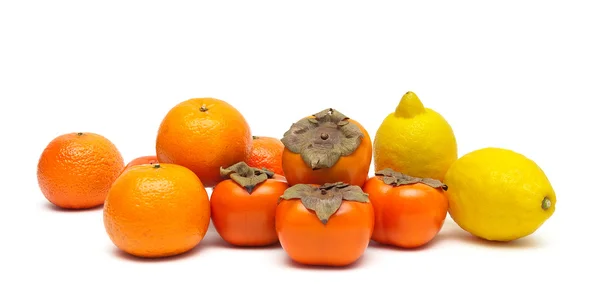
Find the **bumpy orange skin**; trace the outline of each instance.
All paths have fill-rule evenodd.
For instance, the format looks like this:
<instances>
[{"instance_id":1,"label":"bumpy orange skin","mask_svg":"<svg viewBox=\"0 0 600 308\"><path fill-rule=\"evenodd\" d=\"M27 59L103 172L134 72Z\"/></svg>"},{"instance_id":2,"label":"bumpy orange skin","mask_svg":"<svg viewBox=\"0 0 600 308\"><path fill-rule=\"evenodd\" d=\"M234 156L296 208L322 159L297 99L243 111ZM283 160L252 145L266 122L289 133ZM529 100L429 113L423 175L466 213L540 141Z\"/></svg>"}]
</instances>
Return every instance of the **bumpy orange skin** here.
<instances>
[{"instance_id":1,"label":"bumpy orange skin","mask_svg":"<svg viewBox=\"0 0 600 308\"><path fill-rule=\"evenodd\" d=\"M124 167L122 172L133 166L147 164L155 164L159 162L156 156L154 155L147 155L149 156L144 156L138 157L132 160Z\"/></svg>"},{"instance_id":2,"label":"bumpy orange skin","mask_svg":"<svg viewBox=\"0 0 600 308\"><path fill-rule=\"evenodd\" d=\"M252 138L250 127L240 112L231 105L224 101L212 98L195 98L180 103L173 107L167 114L162 121L159 128L156 141L156 154L160 163L171 163L185 166L194 172L200 179L205 187L212 187L222 180L220 173L220 167L225 167L241 161L245 161L250 153Z\"/></svg>"},{"instance_id":3,"label":"bumpy orange skin","mask_svg":"<svg viewBox=\"0 0 600 308\"><path fill-rule=\"evenodd\" d=\"M279 198L289 186L279 177L276 179L269 179L255 187L250 195L246 189L229 179L221 182L214 187L210 200L211 206L211 215L214 227L220 236L228 243L238 246L264 246L276 243L278 238L275 228L275 212Z\"/></svg>"},{"instance_id":4,"label":"bumpy orange skin","mask_svg":"<svg viewBox=\"0 0 600 308\"><path fill-rule=\"evenodd\" d=\"M251 167L258 168L265 168L272 171L277 174L283 175L282 158L284 147L283 143L278 139L272 137L258 136L253 138L251 151L247 160L247 164Z\"/></svg>"},{"instance_id":5,"label":"bumpy orange skin","mask_svg":"<svg viewBox=\"0 0 600 308\"><path fill-rule=\"evenodd\" d=\"M374 209L375 217L375 224L372 239L377 242L384 244L397 246L403 248L417 248L430 242L440 231L447 215L448 205L448 200L441 188L434 188L422 183L418 183L394 187L386 184L378 177L372 177L364 184L363 191L368 194Z\"/></svg>"},{"instance_id":6,"label":"bumpy orange skin","mask_svg":"<svg viewBox=\"0 0 600 308\"><path fill-rule=\"evenodd\" d=\"M130 161L125 167L126 168L137 165L148 164L155 164L159 162L156 156L154 155L147 155L149 156L144 156L138 157Z\"/></svg>"},{"instance_id":7,"label":"bumpy orange skin","mask_svg":"<svg viewBox=\"0 0 600 308\"><path fill-rule=\"evenodd\" d=\"M204 186L194 173L185 167L171 164L160 164L159 169L152 165L141 165L133 166L124 172L115 182L111 188L105 202L103 219L106 231L113 243L120 249L134 256L150 258L173 256L189 251L199 244L206 234L210 220L210 207L209 198Z\"/></svg>"},{"instance_id":8,"label":"bumpy orange skin","mask_svg":"<svg viewBox=\"0 0 600 308\"><path fill-rule=\"evenodd\" d=\"M334 266L346 266L355 262L363 255L369 244L374 225L374 212L371 204L351 201L344 201L338 210L325 225L319 220L314 212L309 210L297 199L282 200L276 210L276 228L280 243L290 258L296 262L307 265Z\"/></svg>"},{"instance_id":9,"label":"bumpy orange skin","mask_svg":"<svg viewBox=\"0 0 600 308\"><path fill-rule=\"evenodd\" d=\"M101 135L87 132L88 133L72 133L59 136L52 140L43 151L39 159L37 167L37 177L39 186L46 199L58 207L70 209L84 209L102 205L113 182L119 175L125 163L119 151L113 143Z\"/></svg>"},{"instance_id":10,"label":"bumpy orange skin","mask_svg":"<svg viewBox=\"0 0 600 308\"><path fill-rule=\"evenodd\" d=\"M360 128L364 135L358 148L350 155L341 157L332 167L323 169L313 170L305 163L300 154L296 154L285 148L282 157L282 165L284 174L290 186L298 184L315 184L322 185L328 183L342 182L362 187L366 180L367 180L372 158L372 143L369 135L365 128L356 121L350 119L349 121L355 124Z\"/></svg>"}]
</instances>

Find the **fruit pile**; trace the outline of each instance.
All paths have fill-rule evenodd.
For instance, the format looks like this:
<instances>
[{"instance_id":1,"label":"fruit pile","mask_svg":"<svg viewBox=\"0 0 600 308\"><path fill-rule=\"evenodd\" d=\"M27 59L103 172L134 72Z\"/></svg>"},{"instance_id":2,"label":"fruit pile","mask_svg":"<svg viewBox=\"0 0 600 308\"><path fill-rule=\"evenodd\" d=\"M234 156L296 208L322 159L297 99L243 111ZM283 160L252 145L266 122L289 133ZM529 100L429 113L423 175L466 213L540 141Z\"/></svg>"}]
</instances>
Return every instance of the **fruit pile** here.
<instances>
[{"instance_id":1,"label":"fruit pile","mask_svg":"<svg viewBox=\"0 0 600 308\"><path fill-rule=\"evenodd\" d=\"M394 112L385 117L372 141L367 131L356 119L330 108L296 120L281 138L252 136L250 128L242 114L229 103L213 98L195 98L176 104L165 116L158 129L155 155L137 157L126 165L117 147L101 135L89 132L64 134L51 141L42 152L38 165L38 183L43 194L53 205L70 209L84 209L103 205L104 226L110 239L119 249L138 257L165 257L184 253L199 244L205 236L211 220L217 232L224 241L237 246L264 246L279 243L291 260L308 265L342 266L351 264L361 257L371 241L408 249L427 245L439 232L448 214L461 228L477 237L491 241L512 241L532 234L554 213L556 201L555 193L545 174L535 162L514 151L498 148L482 148L458 158L456 138L451 127L442 115L424 106L415 93L409 92L403 96ZM372 162L377 172L368 175ZM206 188L213 188L210 197Z\"/></svg>"}]
</instances>

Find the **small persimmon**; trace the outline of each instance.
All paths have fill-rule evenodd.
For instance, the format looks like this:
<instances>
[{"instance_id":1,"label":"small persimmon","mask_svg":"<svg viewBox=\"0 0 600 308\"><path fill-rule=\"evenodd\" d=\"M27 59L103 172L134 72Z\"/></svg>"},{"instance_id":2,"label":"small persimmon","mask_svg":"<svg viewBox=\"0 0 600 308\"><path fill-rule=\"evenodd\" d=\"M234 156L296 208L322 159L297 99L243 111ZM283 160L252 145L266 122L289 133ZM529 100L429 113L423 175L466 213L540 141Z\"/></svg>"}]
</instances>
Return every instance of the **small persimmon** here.
<instances>
[{"instance_id":1,"label":"small persimmon","mask_svg":"<svg viewBox=\"0 0 600 308\"><path fill-rule=\"evenodd\" d=\"M444 193L447 188L445 184L436 179L411 177L388 168L378 172L364 184L363 190L368 194L374 209L375 217L375 225L372 240L384 244L396 246L403 248L414 248L422 246L430 242L440 231L447 215L448 201Z\"/></svg>"},{"instance_id":2,"label":"small persimmon","mask_svg":"<svg viewBox=\"0 0 600 308\"><path fill-rule=\"evenodd\" d=\"M368 133L363 126L353 119L349 118L338 111L330 108L294 123L281 140L285 147L282 157L282 166L285 177L291 186L298 184L313 184L322 185L326 183L342 182L361 187L367 179L372 157L372 144Z\"/></svg>"},{"instance_id":3,"label":"small persimmon","mask_svg":"<svg viewBox=\"0 0 600 308\"><path fill-rule=\"evenodd\" d=\"M279 198L289 186L281 175L274 174L271 170L250 167L244 162L240 162L227 168L221 168L221 176L225 179L215 186L210 197L211 217L216 230L223 240L235 246L265 246L277 243L278 239L275 229L275 210Z\"/></svg>"},{"instance_id":4,"label":"small persimmon","mask_svg":"<svg viewBox=\"0 0 600 308\"><path fill-rule=\"evenodd\" d=\"M374 213L368 197L358 186L338 182L319 186L314 184L298 184L287 189L282 196L276 211L276 227L279 240L283 248L290 258L296 262L308 265L335 266L346 266L355 262L363 255L369 244L374 224Z\"/></svg>"}]
</instances>

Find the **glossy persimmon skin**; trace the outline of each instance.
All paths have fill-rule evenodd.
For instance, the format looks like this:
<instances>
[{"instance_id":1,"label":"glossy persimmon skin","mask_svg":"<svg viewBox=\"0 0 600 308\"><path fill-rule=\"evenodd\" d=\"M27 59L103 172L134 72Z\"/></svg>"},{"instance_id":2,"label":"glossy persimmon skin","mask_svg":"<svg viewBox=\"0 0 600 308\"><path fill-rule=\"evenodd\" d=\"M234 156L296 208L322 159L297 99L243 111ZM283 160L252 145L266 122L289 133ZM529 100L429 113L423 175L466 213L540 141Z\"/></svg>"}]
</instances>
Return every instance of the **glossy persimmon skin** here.
<instances>
[{"instance_id":1,"label":"glossy persimmon skin","mask_svg":"<svg viewBox=\"0 0 600 308\"><path fill-rule=\"evenodd\" d=\"M350 155L341 157L332 167L314 170L305 163L300 154L293 153L289 149L285 148L282 156L282 166L284 174L290 186L298 184L315 184L322 185L328 183L342 182L362 187L365 182L368 178L372 157L372 143L369 135L363 126L354 120L350 119L349 122L356 124L363 132L364 136L358 148Z\"/></svg>"},{"instance_id":2,"label":"glossy persimmon skin","mask_svg":"<svg viewBox=\"0 0 600 308\"><path fill-rule=\"evenodd\" d=\"M278 239L275 227L275 215L278 199L289 186L281 176L277 176L255 186L251 194L237 183L230 179L221 182L215 186L211 195L211 217L215 228L219 235L227 242L236 246L265 246L277 243Z\"/></svg>"},{"instance_id":3,"label":"glossy persimmon skin","mask_svg":"<svg viewBox=\"0 0 600 308\"><path fill-rule=\"evenodd\" d=\"M312 211L307 209L298 198L290 200L282 200L276 210L276 228L280 243L290 258L296 262L307 265L330 266L347 266L357 261L364 253L368 246L373 231L374 221L374 212L371 204L344 200L337 212L333 214L325 226Z\"/></svg>"},{"instance_id":4,"label":"glossy persimmon skin","mask_svg":"<svg viewBox=\"0 0 600 308\"><path fill-rule=\"evenodd\" d=\"M372 240L383 244L396 246L404 248L414 248L422 246L430 242L440 231L447 215L448 205L448 200L441 188L434 188L422 183L403 185L395 187L384 183L379 177L372 177L364 184L363 191L368 194L374 209L375 223Z\"/></svg>"}]
</instances>

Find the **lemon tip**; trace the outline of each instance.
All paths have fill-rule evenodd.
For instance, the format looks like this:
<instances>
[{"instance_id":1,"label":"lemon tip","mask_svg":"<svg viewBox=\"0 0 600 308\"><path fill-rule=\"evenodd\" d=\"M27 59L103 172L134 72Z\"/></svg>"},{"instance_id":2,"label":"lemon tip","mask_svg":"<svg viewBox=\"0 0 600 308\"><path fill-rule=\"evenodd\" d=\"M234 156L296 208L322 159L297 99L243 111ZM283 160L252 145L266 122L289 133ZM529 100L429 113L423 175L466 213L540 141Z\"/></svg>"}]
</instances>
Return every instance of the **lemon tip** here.
<instances>
[{"instance_id":1,"label":"lemon tip","mask_svg":"<svg viewBox=\"0 0 600 308\"><path fill-rule=\"evenodd\" d=\"M412 91L407 91L402 97L395 111L395 115L401 117L409 118L425 112L425 108L418 96Z\"/></svg>"},{"instance_id":2,"label":"lemon tip","mask_svg":"<svg viewBox=\"0 0 600 308\"><path fill-rule=\"evenodd\" d=\"M551 200L547 197L543 199L542 204L541 206L543 210L548 210L552 205L552 204Z\"/></svg>"}]
</instances>

